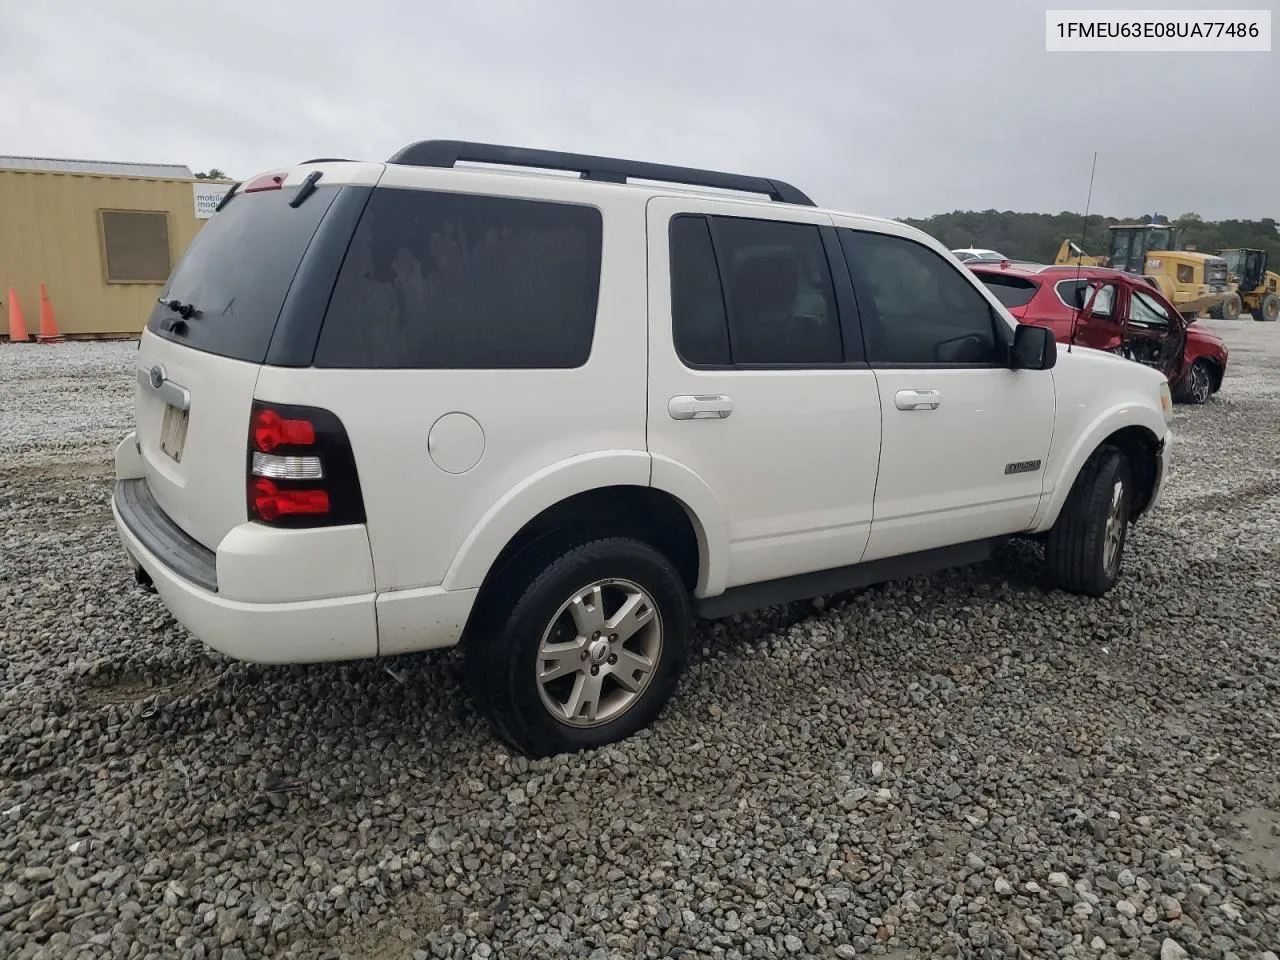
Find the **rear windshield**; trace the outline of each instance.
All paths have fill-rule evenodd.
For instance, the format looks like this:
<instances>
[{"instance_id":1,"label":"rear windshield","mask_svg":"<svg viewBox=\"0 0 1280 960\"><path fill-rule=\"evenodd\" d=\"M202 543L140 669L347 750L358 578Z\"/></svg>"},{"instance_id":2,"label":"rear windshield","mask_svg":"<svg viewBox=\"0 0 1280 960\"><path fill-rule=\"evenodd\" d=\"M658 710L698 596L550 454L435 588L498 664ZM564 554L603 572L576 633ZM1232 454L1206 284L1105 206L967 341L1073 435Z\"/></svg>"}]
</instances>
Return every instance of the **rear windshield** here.
<instances>
[{"instance_id":1,"label":"rear windshield","mask_svg":"<svg viewBox=\"0 0 1280 960\"><path fill-rule=\"evenodd\" d=\"M237 194L200 229L168 281L160 299L181 301L198 311L174 330L174 321L182 319L176 310L157 302L147 325L151 332L195 349L253 363L263 363L284 299L312 236L339 189L320 186L295 209L288 204L297 194L297 188Z\"/></svg>"},{"instance_id":2,"label":"rear windshield","mask_svg":"<svg viewBox=\"0 0 1280 960\"><path fill-rule=\"evenodd\" d=\"M986 274L981 274L980 279L1005 306L1012 308L1026 305L1034 297L1039 285L1034 281L1025 278L1008 275Z\"/></svg>"}]
</instances>

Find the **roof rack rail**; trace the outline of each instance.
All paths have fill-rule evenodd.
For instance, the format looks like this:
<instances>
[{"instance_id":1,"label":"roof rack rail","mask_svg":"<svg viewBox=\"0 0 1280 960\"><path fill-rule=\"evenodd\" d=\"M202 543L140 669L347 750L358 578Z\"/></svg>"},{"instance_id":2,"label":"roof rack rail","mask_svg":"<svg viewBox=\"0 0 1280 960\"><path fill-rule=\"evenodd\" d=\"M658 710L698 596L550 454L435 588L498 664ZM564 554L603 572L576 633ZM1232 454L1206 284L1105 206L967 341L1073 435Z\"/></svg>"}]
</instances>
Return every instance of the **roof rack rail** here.
<instances>
[{"instance_id":1,"label":"roof rack rail","mask_svg":"<svg viewBox=\"0 0 1280 960\"><path fill-rule=\"evenodd\" d=\"M579 172L580 178L603 182L624 183L630 178L677 183L768 195L773 201L813 207L813 201L797 188L780 180L628 160L492 144L452 140L424 140L406 146L393 155L387 162L409 165L450 168L461 162L488 163Z\"/></svg>"}]
</instances>

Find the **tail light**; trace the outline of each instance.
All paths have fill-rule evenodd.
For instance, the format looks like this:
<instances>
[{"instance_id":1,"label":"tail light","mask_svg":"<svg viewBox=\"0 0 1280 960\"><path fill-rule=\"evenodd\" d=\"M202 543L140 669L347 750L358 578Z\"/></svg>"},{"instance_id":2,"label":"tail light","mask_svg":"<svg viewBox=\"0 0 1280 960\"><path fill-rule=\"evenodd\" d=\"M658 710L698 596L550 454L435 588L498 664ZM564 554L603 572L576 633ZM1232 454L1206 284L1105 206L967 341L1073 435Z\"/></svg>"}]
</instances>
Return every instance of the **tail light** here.
<instances>
[{"instance_id":1,"label":"tail light","mask_svg":"<svg viewBox=\"0 0 1280 960\"><path fill-rule=\"evenodd\" d=\"M319 407L253 402L247 450L247 503L249 519L272 526L294 528L320 527L365 522L363 500L351 445L341 421L332 413Z\"/></svg>"}]
</instances>

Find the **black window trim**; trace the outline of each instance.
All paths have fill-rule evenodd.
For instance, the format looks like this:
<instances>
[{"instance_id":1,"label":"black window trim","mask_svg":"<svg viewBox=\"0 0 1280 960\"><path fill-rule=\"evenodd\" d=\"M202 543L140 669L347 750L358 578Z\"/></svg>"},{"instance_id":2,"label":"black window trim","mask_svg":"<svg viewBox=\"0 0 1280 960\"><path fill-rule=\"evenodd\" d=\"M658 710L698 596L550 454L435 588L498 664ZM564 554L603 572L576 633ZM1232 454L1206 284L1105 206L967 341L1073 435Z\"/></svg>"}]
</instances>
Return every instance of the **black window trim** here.
<instances>
[{"instance_id":1,"label":"black window trim","mask_svg":"<svg viewBox=\"0 0 1280 960\"><path fill-rule=\"evenodd\" d=\"M283 301L268 349L265 364L272 366L302 368L312 367L328 307L357 225L375 189L371 186L343 185L339 189L311 239Z\"/></svg>"},{"instance_id":2,"label":"black window trim","mask_svg":"<svg viewBox=\"0 0 1280 960\"><path fill-rule=\"evenodd\" d=\"M718 219L733 219L812 226L819 230L833 289L843 360L819 363L811 362L733 362L726 364L707 363L688 360L681 352L675 334L675 315L669 308L669 329L674 350L681 364L688 369L708 372L818 370L870 370L866 360L858 306L843 257L833 260L833 252L839 249L835 229L828 224L774 217L754 217L749 215L700 211L677 211L667 219L668 254L666 266L669 281L671 276L672 238L672 225L677 218L695 218L704 220L710 236L722 300L731 358L734 352L733 326L729 321L731 305L724 277L723 256L714 223Z\"/></svg>"},{"instance_id":3,"label":"black window trim","mask_svg":"<svg viewBox=\"0 0 1280 960\"><path fill-rule=\"evenodd\" d=\"M951 369L969 369L986 370L1009 369L1009 352L1012 348L1013 330L1001 317L980 286L981 282L972 273L967 276L964 268L957 269L929 247L911 238L888 232L839 225L836 231L847 269L852 281L852 290L860 317L868 317L870 323L878 324L880 320L869 280L853 251L847 247L843 238L844 233L874 236L889 236L918 246L935 256L940 263L959 274L974 290L987 306L990 321L999 356L995 361L984 363L868 361L865 365L872 369L899 370L924 369L932 370Z\"/></svg>"}]
</instances>

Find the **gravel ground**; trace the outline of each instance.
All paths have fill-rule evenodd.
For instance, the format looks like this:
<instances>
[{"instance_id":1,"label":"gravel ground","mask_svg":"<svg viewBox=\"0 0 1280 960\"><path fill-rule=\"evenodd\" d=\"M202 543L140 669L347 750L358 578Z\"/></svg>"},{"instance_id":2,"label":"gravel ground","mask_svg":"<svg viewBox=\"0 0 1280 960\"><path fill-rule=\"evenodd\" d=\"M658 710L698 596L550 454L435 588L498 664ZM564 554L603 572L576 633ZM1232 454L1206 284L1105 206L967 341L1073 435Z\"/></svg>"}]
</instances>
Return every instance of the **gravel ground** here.
<instances>
[{"instance_id":1,"label":"gravel ground","mask_svg":"<svg viewBox=\"0 0 1280 960\"><path fill-rule=\"evenodd\" d=\"M1280 945L1280 437L1280 326L1216 323L1232 347L1231 369L1220 398L1205 408L1178 408L1176 462L1163 507L1133 531L1122 584L1104 600L1086 601L1037 587L1034 546L1012 546L983 566L700 627L699 651L672 706L648 734L592 754L530 763L504 754L466 704L455 654L399 658L391 674L376 664L275 668L237 664L205 651L130 579L109 521L109 444L128 428L132 344L0 348L0 517L0 956L221 958L632 957L1206 957L1274 960Z\"/></svg>"}]
</instances>

